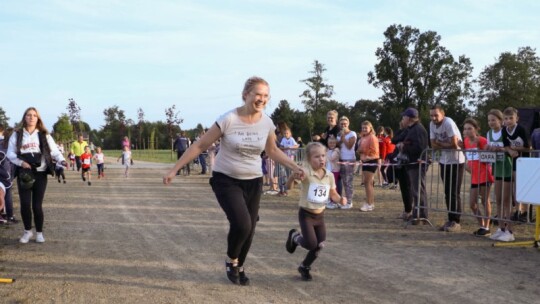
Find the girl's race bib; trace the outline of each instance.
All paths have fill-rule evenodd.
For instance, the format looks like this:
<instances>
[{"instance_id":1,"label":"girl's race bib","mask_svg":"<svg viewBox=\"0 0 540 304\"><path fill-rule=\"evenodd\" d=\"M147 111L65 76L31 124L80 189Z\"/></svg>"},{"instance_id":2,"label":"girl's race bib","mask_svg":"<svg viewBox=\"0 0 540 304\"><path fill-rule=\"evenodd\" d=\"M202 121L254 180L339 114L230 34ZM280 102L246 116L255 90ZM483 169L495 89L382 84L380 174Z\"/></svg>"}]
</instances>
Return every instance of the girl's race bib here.
<instances>
[{"instance_id":1,"label":"girl's race bib","mask_svg":"<svg viewBox=\"0 0 540 304\"><path fill-rule=\"evenodd\" d=\"M319 204L325 204L327 203L329 198L330 186L326 185L311 183L309 186L308 195L307 200L312 203Z\"/></svg>"}]
</instances>

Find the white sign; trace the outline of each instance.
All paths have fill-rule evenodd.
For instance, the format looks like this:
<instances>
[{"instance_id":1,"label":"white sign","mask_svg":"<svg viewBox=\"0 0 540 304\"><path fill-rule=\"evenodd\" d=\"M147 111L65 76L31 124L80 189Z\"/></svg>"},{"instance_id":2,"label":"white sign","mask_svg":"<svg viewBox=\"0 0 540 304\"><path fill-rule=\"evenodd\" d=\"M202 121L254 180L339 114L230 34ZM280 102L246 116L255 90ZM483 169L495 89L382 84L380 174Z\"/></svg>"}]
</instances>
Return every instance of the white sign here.
<instances>
[{"instance_id":1,"label":"white sign","mask_svg":"<svg viewBox=\"0 0 540 304\"><path fill-rule=\"evenodd\" d=\"M516 176L516 201L536 205L540 205L540 158L525 158L521 157L517 159Z\"/></svg>"},{"instance_id":2,"label":"white sign","mask_svg":"<svg viewBox=\"0 0 540 304\"><path fill-rule=\"evenodd\" d=\"M489 163L494 163L497 161L497 157L496 152L480 152L479 154L480 162Z\"/></svg>"}]
</instances>

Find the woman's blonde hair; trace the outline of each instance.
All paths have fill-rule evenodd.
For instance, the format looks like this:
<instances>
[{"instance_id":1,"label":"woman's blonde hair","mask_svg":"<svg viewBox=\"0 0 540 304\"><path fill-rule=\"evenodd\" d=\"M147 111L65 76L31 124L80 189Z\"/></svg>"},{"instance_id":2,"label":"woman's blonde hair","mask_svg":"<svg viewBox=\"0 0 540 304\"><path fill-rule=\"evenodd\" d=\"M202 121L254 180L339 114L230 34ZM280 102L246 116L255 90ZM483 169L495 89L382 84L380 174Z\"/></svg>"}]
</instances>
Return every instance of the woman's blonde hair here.
<instances>
[{"instance_id":1,"label":"woman's blonde hair","mask_svg":"<svg viewBox=\"0 0 540 304\"><path fill-rule=\"evenodd\" d=\"M267 81L260 77L256 76L253 76L246 80L243 91L242 92L242 98L245 102L245 96L249 93L250 93L253 88L254 87L258 84L262 84L268 87L269 87L269 85Z\"/></svg>"},{"instance_id":2,"label":"woman's blonde hair","mask_svg":"<svg viewBox=\"0 0 540 304\"><path fill-rule=\"evenodd\" d=\"M36 129L40 131L40 132L44 134L48 134L48 131L43 122L40 115L38 110L34 107L28 107L24 112L23 116L19 125L21 126L21 130L26 128L27 126L27 124L25 118L29 111L35 111L37 116L38 120L36 124Z\"/></svg>"},{"instance_id":3,"label":"woman's blonde hair","mask_svg":"<svg viewBox=\"0 0 540 304\"><path fill-rule=\"evenodd\" d=\"M372 123L369 121L367 120L361 123L363 124L360 125L364 126L368 126L370 128L370 132L367 134L373 134L375 133L373 127Z\"/></svg>"}]
</instances>

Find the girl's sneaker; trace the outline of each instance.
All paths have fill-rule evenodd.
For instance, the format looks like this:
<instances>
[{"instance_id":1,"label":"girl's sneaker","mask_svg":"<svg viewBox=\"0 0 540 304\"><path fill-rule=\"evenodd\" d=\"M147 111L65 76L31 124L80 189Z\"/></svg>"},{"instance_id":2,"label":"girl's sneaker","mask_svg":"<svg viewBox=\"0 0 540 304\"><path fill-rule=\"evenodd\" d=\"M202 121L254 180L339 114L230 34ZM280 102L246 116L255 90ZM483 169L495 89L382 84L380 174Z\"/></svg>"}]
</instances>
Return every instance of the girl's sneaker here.
<instances>
[{"instance_id":1,"label":"girl's sneaker","mask_svg":"<svg viewBox=\"0 0 540 304\"><path fill-rule=\"evenodd\" d=\"M44 243L45 241L44 237L42 232L37 232L36 237L36 242L39 243Z\"/></svg>"},{"instance_id":2,"label":"girl's sneaker","mask_svg":"<svg viewBox=\"0 0 540 304\"><path fill-rule=\"evenodd\" d=\"M504 231L500 228L498 228L495 233L493 233L490 237L490 239L495 240L499 240L499 237L505 233L505 231Z\"/></svg>"},{"instance_id":3,"label":"girl's sneaker","mask_svg":"<svg viewBox=\"0 0 540 304\"><path fill-rule=\"evenodd\" d=\"M365 212L369 212L374 210L374 205L370 205L366 203L364 203L364 204L360 209L360 211Z\"/></svg>"},{"instance_id":4,"label":"girl's sneaker","mask_svg":"<svg viewBox=\"0 0 540 304\"><path fill-rule=\"evenodd\" d=\"M491 234L489 229L487 228L481 227L476 231L472 233L476 236L481 236L479 237L485 236L489 236Z\"/></svg>"},{"instance_id":5,"label":"girl's sneaker","mask_svg":"<svg viewBox=\"0 0 540 304\"><path fill-rule=\"evenodd\" d=\"M30 239L33 235L32 231L29 231L25 230L23 235L20 239L19 241L24 244L28 243Z\"/></svg>"},{"instance_id":6,"label":"girl's sneaker","mask_svg":"<svg viewBox=\"0 0 540 304\"><path fill-rule=\"evenodd\" d=\"M329 209L334 209L338 208L338 205L335 203L331 201L330 201L326 204L326 208Z\"/></svg>"}]
</instances>

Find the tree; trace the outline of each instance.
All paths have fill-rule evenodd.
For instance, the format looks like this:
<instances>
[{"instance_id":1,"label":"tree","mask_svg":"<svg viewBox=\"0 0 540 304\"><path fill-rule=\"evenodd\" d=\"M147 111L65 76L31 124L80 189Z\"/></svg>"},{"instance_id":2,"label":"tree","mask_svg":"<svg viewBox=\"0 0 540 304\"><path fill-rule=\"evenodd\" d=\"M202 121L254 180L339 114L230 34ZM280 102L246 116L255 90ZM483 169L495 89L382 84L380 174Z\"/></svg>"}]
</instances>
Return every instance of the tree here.
<instances>
[{"instance_id":1,"label":"tree","mask_svg":"<svg viewBox=\"0 0 540 304\"><path fill-rule=\"evenodd\" d=\"M124 136L126 136L126 117L124 111L115 105L109 108L104 109L103 113L105 116L105 124L102 129L101 133L103 140L104 138L103 144L105 148L118 148L119 144Z\"/></svg>"},{"instance_id":2,"label":"tree","mask_svg":"<svg viewBox=\"0 0 540 304\"><path fill-rule=\"evenodd\" d=\"M315 70L308 72L314 75L313 76L300 81L304 83L309 87L298 97L303 97L302 103L304 104L306 111L317 113L322 103L328 102L334 93L333 89L333 85L326 84L324 79L322 75L324 71L326 71L323 64L315 60L313 64Z\"/></svg>"},{"instance_id":3,"label":"tree","mask_svg":"<svg viewBox=\"0 0 540 304\"><path fill-rule=\"evenodd\" d=\"M381 88L383 92L381 99L385 112L394 114L396 108L402 110L410 106L417 107L427 120L427 111L433 104L441 104L445 109L447 114L460 122L468 112L465 103L466 99L473 96L471 76L472 72L472 66L470 60L464 56L460 56L456 62L449 51L440 44L441 37L434 31L421 32L417 29L409 26L392 25L383 33L386 39L382 47L377 48L375 53L378 59L375 70L368 73L368 82L377 88ZM397 117L383 118L389 122Z\"/></svg>"},{"instance_id":4,"label":"tree","mask_svg":"<svg viewBox=\"0 0 540 304\"><path fill-rule=\"evenodd\" d=\"M183 122L182 118L178 117L180 111L176 112L176 107L177 106L173 105L169 108L165 109L166 120L167 128L167 133L171 143L171 148L173 141L174 135L180 131L179 125Z\"/></svg>"},{"instance_id":5,"label":"tree","mask_svg":"<svg viewBox=\"0 0 540 304\"><path fill-rule=\"evenodd\" d=\"M1 106L0 108L0 124L6 127L8 126L8 123L10 118L6 116L6 112L5 111Z\"/></svg>"},{"instance_id":6,"label":"tree","mask_svg":"<svg viewBox=\"0 0 540 304\"><path fill-rule=\"evenodd\" d=\"M495 63L484 68L476 81L479 86L478 96L475 102L478 117L486 117L489 110L493 108L502 110L508 106L519 107L540 105L540 58L536 55L535 50L528 46L519 48L516 54L505 52L500 55Z\"/></svg>"},{"instance_id":7,"label":"tree","mask_svg":"<svg viewBox=\"0 0 540 304\"><path fill-rule=\"evenodd\" d=\"M293 120L295 111L291 109L290 105L287 100L281 100L278 106L270 116L270 117L276 124L282 122L286 123L291 129L294 125Z\"/></svg>"},{"instance_id":8,"label":"tree","mask_svg":"<svg viewBox=\"0 0 540 304\"><path fill-rule=\"evenodd\" d=\"M55 139L60 142L68 142L74 139L73 136L73 125L71 124L69 116L65 113L61 113L63 114L59 118L58 116L58 120L53 126L53 130Z\"/></svg>"},{"instance_id":9,"label":"tree","mask_svg":"<svg viewBox=\"0 0 540 304\"><path fill-rule=\"evenodd\" d=\"M395 127L389 122L386 124L380 121L384 111L382 105L379 101L373 101L371 100L359 99L350 110L349 118L352 124L356 124L349 127L352 129L361 130L361 123L366 120L371 122L375 128L380 125Z\"/></svg>"},{"instance_id":10,"label":"tree","mask_svg":"<svg viewBox=\"0 0 540 304\"><path fill-rule=\"evenodd\" d=\"M73 98L69 98L68 100L69 102L67 107L69 119L73 127L73 129L76 133L80 133L86 130L85 129L84 127L81 123L81 109Z\"/></svg>"}]
</instances>

